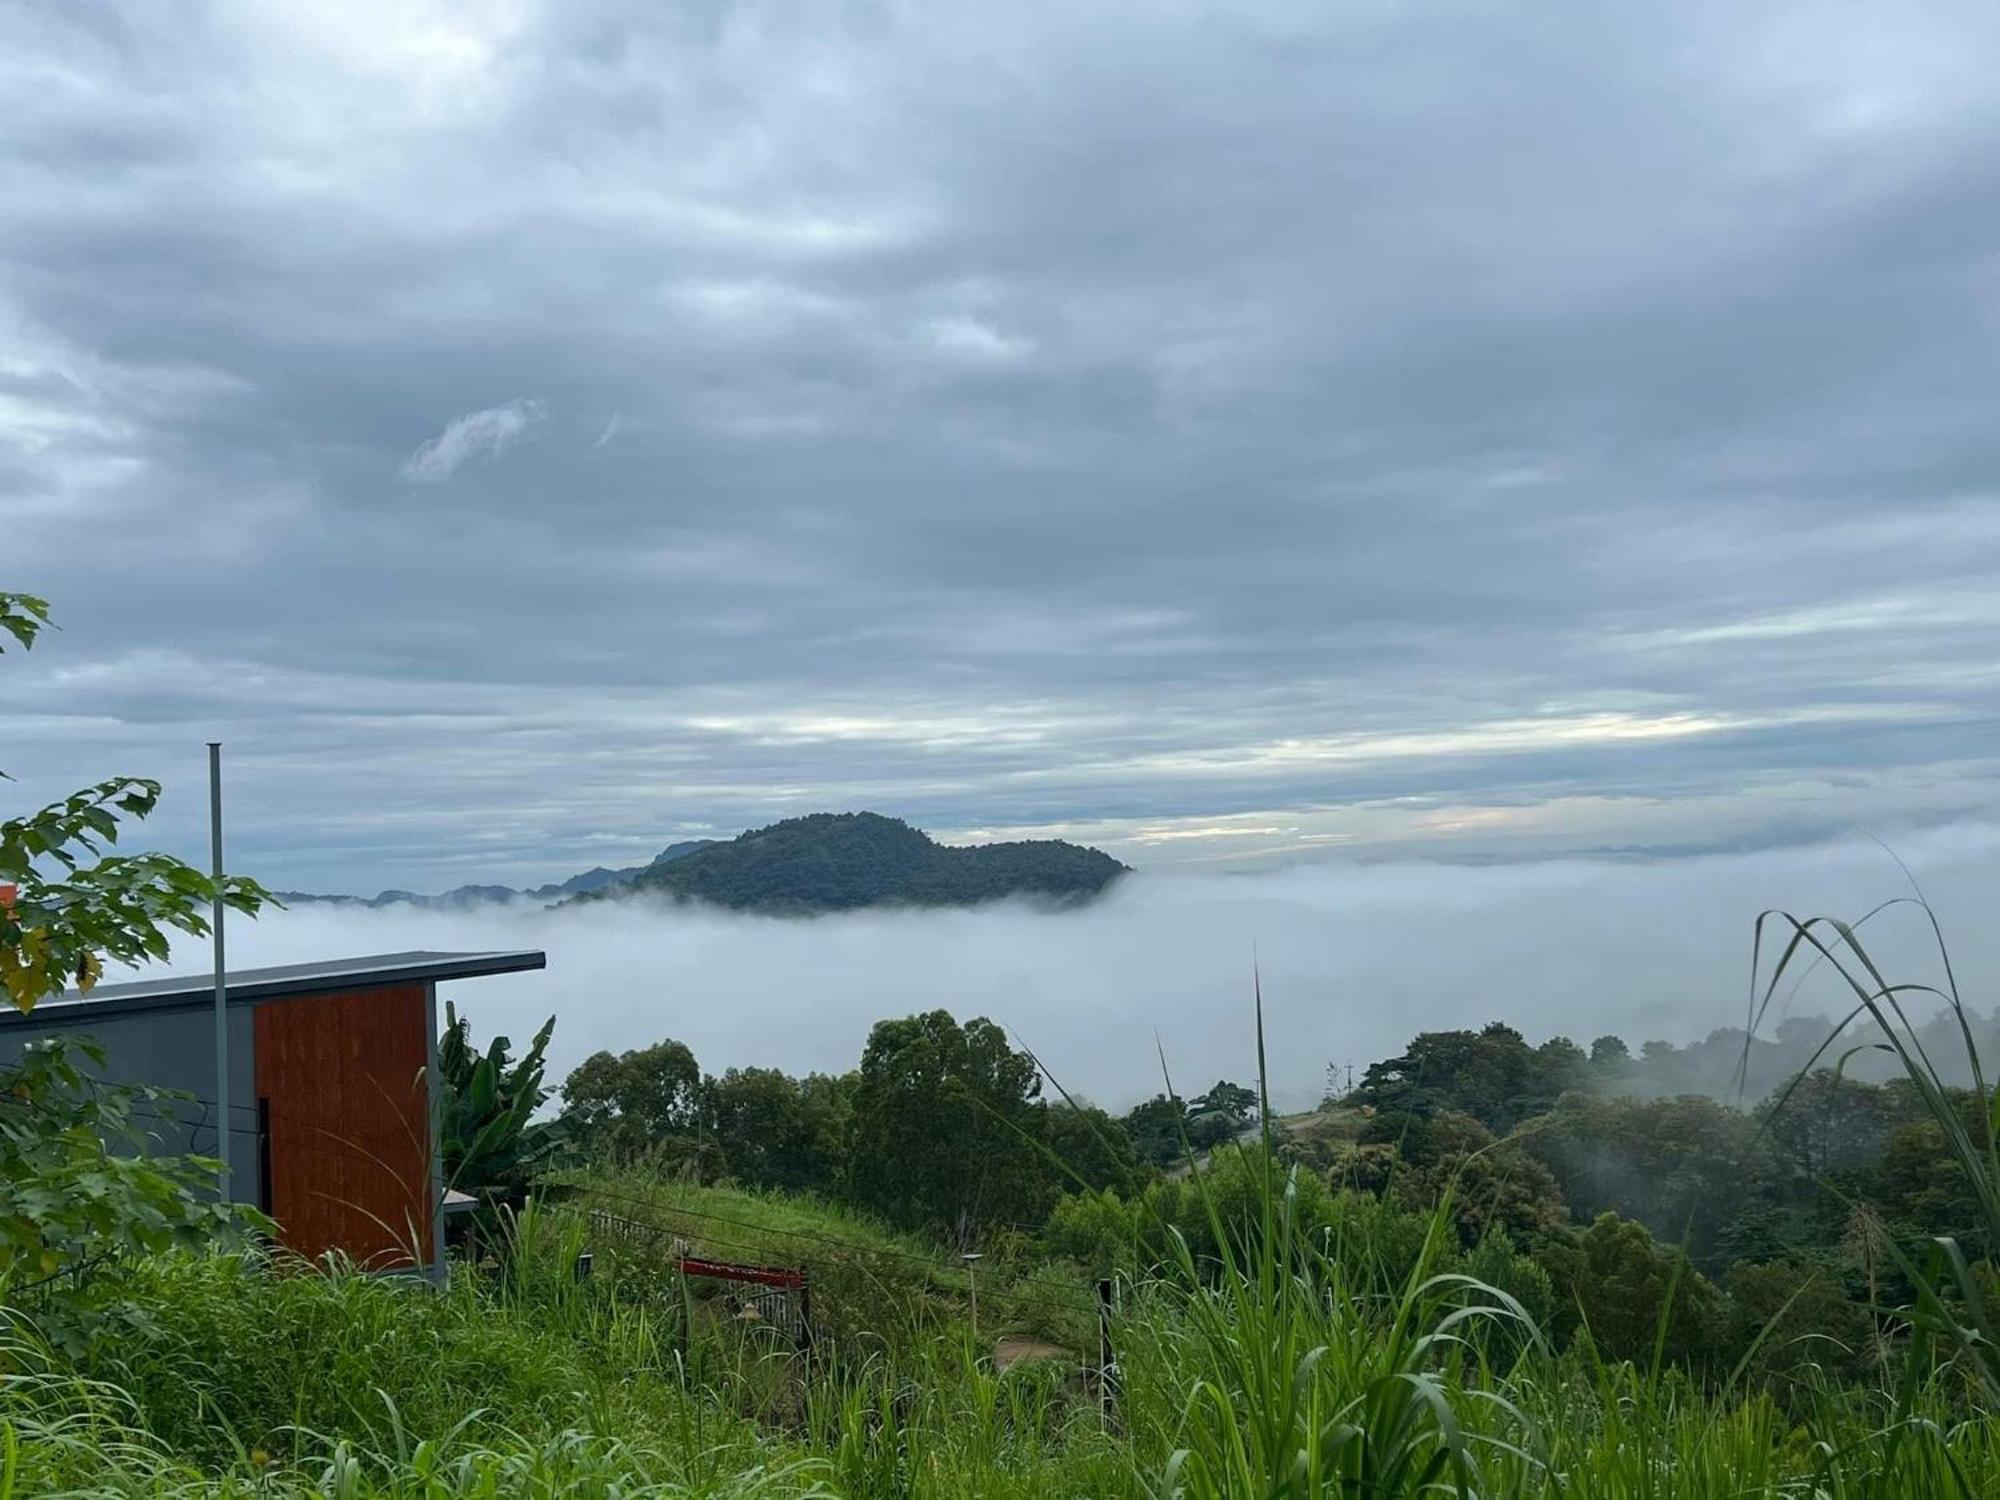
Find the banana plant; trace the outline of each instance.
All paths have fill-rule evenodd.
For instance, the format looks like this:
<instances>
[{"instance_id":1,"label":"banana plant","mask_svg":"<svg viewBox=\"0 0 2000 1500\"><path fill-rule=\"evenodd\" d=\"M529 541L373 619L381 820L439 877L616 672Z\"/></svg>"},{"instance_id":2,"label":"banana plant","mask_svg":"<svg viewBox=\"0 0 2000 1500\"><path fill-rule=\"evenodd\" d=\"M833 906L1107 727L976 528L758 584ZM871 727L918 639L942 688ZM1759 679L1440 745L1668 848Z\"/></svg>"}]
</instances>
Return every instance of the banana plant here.
<instances>
[{"instance_id":1,"label":"banana plant","mask_svg":"<svg viewBox=\"0 0 2000 1500\"><path fill-rule=\"evenodd\" d=\"M440 1142L447 1185L487 1202L523 1190L560 1147L560 1132L553 1123L534 1121L534 1114L552 1092L543 1082L545 1051L556 1021L553 1016L538 1030L528 1051L518 1060L511 1059L509 1038L496 1036L483 1054L474 1049L469 1024L447 1001L446 1022L437 1052L442 1110Z\"/></svg>"}]
</instances>

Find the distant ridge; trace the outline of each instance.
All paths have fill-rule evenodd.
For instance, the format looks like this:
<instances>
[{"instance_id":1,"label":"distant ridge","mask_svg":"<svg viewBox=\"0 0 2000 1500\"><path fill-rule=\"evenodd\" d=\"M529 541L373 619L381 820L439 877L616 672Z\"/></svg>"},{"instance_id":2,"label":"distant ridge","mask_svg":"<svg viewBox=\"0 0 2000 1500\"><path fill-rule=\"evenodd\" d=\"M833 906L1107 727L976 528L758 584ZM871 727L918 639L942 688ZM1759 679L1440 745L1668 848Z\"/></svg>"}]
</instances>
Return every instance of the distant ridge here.
<instances>
[{"instance_id":1,"label":"distant ridge","mask_svg":"<svg viewBox=\"0 0 2000 1500\"><path fill-rule=\"evenodd\" d=\"M596 867L560 882L529 889L472 883L433 896L391 889L370 897L278 892L285 903L459 911L524 900L563 905L617 898L653 897L743 911L798 915L886 906L948 907L1020 896L1049 905L1078 905L1097 896L1129 867L1095 849L1055 839L966 846L942 845L901 819L865 812L815 814L787 819L729 840L690 840L669 845L645 865L616 869Z\"/></svg>"},{"instance_id":2,"label":"distant ridge","mask_svg":"<svg viewBox=\"0 0 2000 1500\"><path fill-rule=\"evenodd\" d=\"M469 884L431 896L391 888L371 897L281 891L274 894L287 905L314 904L370 908L406 906L437 910L460 910L523 899L559 902L567 898L612 887L627 882L655 866L685 857L717 841L692 839L667 846L649 864L618 869L596 867L559 882L528 889L486 884Z\"/></svg>"}]
</instances>

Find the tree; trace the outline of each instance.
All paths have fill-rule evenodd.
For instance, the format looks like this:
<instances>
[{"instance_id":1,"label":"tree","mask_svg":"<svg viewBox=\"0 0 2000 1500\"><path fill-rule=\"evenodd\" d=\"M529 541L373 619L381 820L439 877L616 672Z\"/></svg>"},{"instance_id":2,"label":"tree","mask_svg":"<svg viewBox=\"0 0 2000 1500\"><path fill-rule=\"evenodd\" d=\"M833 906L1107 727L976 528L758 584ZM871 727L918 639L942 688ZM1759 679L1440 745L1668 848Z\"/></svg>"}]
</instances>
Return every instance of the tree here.
<instances>
[{"instance_id":1,"label":"tree","mask_svg":"<svg viewBox=\"0 0 2000 1500\"><path fill-rule=\"evenodd\" d=\"M1942 1125L1932 1118L1897 1126L1887 1137L1882 1152L1868 1174L1869 1195L1895 1230L1912 1239L1952 1238L1968 1257L1984 1257L1994 1250L1979 1186L1950 1148ZM1956 1100L1968 1132L1979 1140L1978 1107L1969 1093Z\"/></svg>"},{"instance_id":2,"label":"tree","mask_svg":"<svg viewBox=\"0 0 2000 1500\"><path fill-rule=\"evenodd\" d=\"M1894 1128L1922 1113L1921 1102L1906 1091L1863 1082L1823 1068L1772 1094L1760 1111L1769 1134L1800 1173L1813 1178L1852 1173L1871 1164Z\"/></svg>"},{"instance_id":3,"label":"tree","mask_svg":"<svg viewBox=\"0 0 2000 1500\"><path fill-rule=\"evenodd\" d=\"M1388 1177L1401 1201L1425 1209L1451 1195L1452 1209L1463 1243L1469 1248L1497 1229L1522 1245L1566 1223L1568 1210L1558 1185L1548 1167L1512 1140L1501 1141L1470 1115L1446 1110L1428 1120L1415 1120L1399 1146L1405 1165ZM1367 1159L1358 1156L1343 1165L1358 1172Z\"/></svg>"},{"instance_id":4,"label":"tree","mask_svg":"<svg viewBox=\"0 0 2000 1500\"><path fill-rule=\"evenodd\" d=\"M1206 1151L1241 1134L1256 1117L1260 1097L1253 1088L1219 1079L1206 1093L1186 1100L1175 1094L1160 1094L1135 1107L1121 1121L1138 1161L1163 1167L1183 1159L1187 1150Z\"/></svg>"},{"instance_id":5,"label":"tree","mask_svg":"<svg viewBox=\"0 0 2000 1500\"><path fill-rule=\"evenodd\" d=\"M102 1071L104 1056L87 1042L75 1045L30 1043L18 1065L0 1072L0 1286L10 1304L38 1307L43 1334L73 1348L89 1341L109 1317L137 1317L124 1295L123 1272L134 1256L203 1241L215 1233L268 1225L261 1215L219 1200L222 1164L209 1158L147 1155L149 1140L135 1122L143 1108L157 1114L170 1097L162 1090L114 1085L83 1073L78 1057ZM126 820L144 820L158 803L158 782L115 777L21 818L0 822L0 997L25 1013L72 983L88 992L110 961L134 965L168 956L171 929L198 936L209 932L205 907L217 896L239 911L254 915L267 896L254 881L226 876L218 882L180 861L160 854L106 856ZM28 651L51 620L47 602L23 593L0 592L0 635Z\"/></svg>"},{"instance_id":6,"label":"tree","mask_svg":"<svg viewBox=\"0 0 2000 1500\"><path fill-rule=\"evenodd\" d=\"M1632 1063L1628 1045L1619 1036L1607 1034L1597 1038L1592 1042L1589 1053L1589 1062L1592 1070L1608 1079L1621 1079Z\"/></svg>"},{"instance_id":7,"label":"tree","mask_svg":"<svg viewBox=\"0 0 2000 1500\"><path fill-rule=\"evenodd\" d=\"M124 1271L134 1257L202 1245L212 1238L267 1225L261 1214L220 1199L221 1162L207 1157L151 1155L143 1119L167 1117L183 1097L158 1088L107 1083L81 1069L79 1060L102 1069L105 1055L93 1045L49 1039L29 1043L18 1065L0 1072L0 1291L7 1305L34 1313L41 1333L74 1353L111 1327L144 1321L125 1295Z\"/></svg>"},{"instance_id":8,"label":"tree","mask_svg":"<svg viewBox=\"0 0 2000 1500\"><path fill-rule=\"evenodd\" d=\"M119 839L122 820L143 820L155 809L162 787L155 780L121 777L103 781L24 817L0 823L0 891L12 888L5 915L0 917L0 994L22 1012L73 984L86 993L99 980L107 960L132 965L169 956L169 929L200 937L208 932L207 907L217 894L232 908L253 915L269 896L255 881L225 876L220 883L178 859L159 854L105 856L102 850ZM23 593L0 592L0 632L28 650L51 620L46 601Z\"/></svg>"},{"instance_id":9,"label":"tree","mask_svg":"<svg viewBox=\"0 0 2000 1500\"><path fill-rule=\"evenodd\" d=\"M1666 1325L1663 1353L1672 1361L1694 1364L1708 1363L1720 1352L1725 1334L1725 1308L1720 1292L1675 1249L1658 1245L1644 1225L1606 1211L1574 1240L1548 1240L1536 1255L1556 1286L1558 1331L1586 1327L1594 1347L1610 1358L1644 1362L1650 1360L1664 1316Z\"/></svg>"},{"instance_id":10,"label":"tree","mask_svg":"<svg viewBox=\"0 0 2000 1500\"><path fill-rule=\"evenodd\" d=\"M441 1108L440 1149L447 1186L481 1197L503 1196L523 1190L556 1149L560 1135L550 1123L535 1123L533 1116L552 1092L543 1084L544 1055L556 1021L552 1015L537 1033L527 1053L517 1061L510 1057L510 1040L496 1036L483 1056L472 1048L469 1021L458 1017L450 1001L446 1003L446 1025L437 1050Z\"/></svg>"},{"instance_id":11,"label":"tree","mask_svg":"<svg viewBox=\"0 0 2000 1500\"><path fill-rule=\"evenodd\" d=\"M1523 1119L1547 1109L1562 1093L1576 1085L1574 1047L1566 1043L1532 1050L1517 1030L1495 1021L1476 1033L1468 1030L1420 1033L1402 1055L1372 1064L1354 1093L1354 1102L1374 1108L1382 1117L1427 1116L1447 1108L1469 1114L1496 1132L1505 1133Z\"/></svg>"},{"instance_id":12,"label":"tree","mask_svg":"<svg viewBox=\"0 0 2000 1500\"><path fill-rule=\"evenodd\" d=\"M1850 1377L1863 1374L1872 1354L1872 1324L1866 1309L1851 1298L1839 1275L1828 1265L1785 1260L1764 1263L1740 1263L1730 1272L1730 1345L1733 1357L1750 1357L1749 1371L1766 1378L1799 1374L1815 1366Z\"/></svg>"},{"instance_id":13,"label":"tree","mask_svg":"<svg viewBox=\"0 0 2000 1500\"><path fill-rule=\"evenodd\" d=\"M1176 1095L1161 1093L1133 1108L1121 1122L1132 1142L1134 1151L1140 1161L1163 1166L1180 1159L1184 1153L1183 1131L1187 1114L1187 1102Z\"/></svg>"},{"instance_id":14,"label":"tree","mask_svg":"<svg viewBox=\"0 0 2000 1500\"><path fill-rule=\"evenodd\" d=\"M1091 1189L1132 1186L1140 1176L1139 1163L1130 1137L1119 1122L1097 1107L1081 1103L1051 1102L1041 1106L1042 1134L1048 1149L1060 1165L1065 1187L1076 1187L1078 1178Z\"/></svg>"},{"instance_id":15,"label":"tree","mask_svg":"<svg viewBox=\"0 0 2000 1500\"><path fill-rule=\"evenodd\" d=\"M1060 1190L1056 1175L1037 1145L1039 1075L1032 1058L1011 1048L1001 1028L981 1017L960 1025L944 1010L876 1024L864 1049L854 1093L854 1128L846 1177L854 1200L899 1226L932 1228L969 1241L984 1225L1041 1220Z\"/></svg>"},{"instance_id":16,"label":"tree","mask_svg":"<svg viewBox=\"0 0 2000 1500\"><path fill-rule=\"evenodd\" d=\"M852 1078L815 1074L798 1080L772 1068L731 1069L702 1085L701 1122L719 1148L725 1171L744 1185L830 1194L838 1190L841 1168L846 1158L853 1087Z\"/></svg>"},{"instance_id":17,"label":"tree","mask_svg":"<svg viewBox=\"0 0 2000 1500\"><path fill-rule=\"evenodd\" d=\"M1259 1095L1255 1089L1225 1080L1218 1080L1206 1093L1190 1101L1189 1108L1191 1114L1219 1113L1240 1126L1254 1122L1259 1106Z\"/></svg>"},{"instance_id":18,"label":"tree","mask_svg":"<svg viewBox=\"0 0 2000 1500\"><path fill-rule=\"evenodd\" d=\"M1186 1125L1190 1144L1200 1151L1210 1149L1241 1134L1256 1118L1260 1098L1253 1088L1219 1079L1208 1091L1188 1102Z\"/></svg>"},{"instance_id":19,"label":"tree","mask_svg":"<svg viewBox=\"0 0 2000 1500\"><path fill-rule=\"evenodd\" d=\"M1589 1060L1582 1048L1568 1037L1559 1035L1547 1040L1535 1049L1540 1066L1542 1090L1553 1098L1574 1090L1588 1090L1593 1084Z\"/></svg>"},{"instance_id":20,"label":"tree","mask_svg":"<svg viewBox=\"0 0 2000 1500\"><path fill-rule=\"evenodd\" d=\"M632 1156L662 1144L686 1144L697 1125L701 1074L690 1048L670 1038L649 1047L613 1056L608 1050L595 1053L573 1070L561 1087L567 1119L577 1134L613 1155Z\"/></svg>"},{"instance_id":21,"label":"tree","mask_svg":"<svg viewBox=\"0 0 2000 1500\"><path fill-rule=\"evenodd\" d=\"M1752 1118L1704 1096L1688 1095L1670 1099L1580 1098L1573 1096L1523 1134L1523 1145L1551 1168L1573 1213L1588 1216L1612 1209L1644 1223L1657 1235L1685 1245L1700 1262L1711 1263L1723 1227L1746 1209L1783 1194L1790 1182L1770 1142Z\"/></svg>"}]
</instances>

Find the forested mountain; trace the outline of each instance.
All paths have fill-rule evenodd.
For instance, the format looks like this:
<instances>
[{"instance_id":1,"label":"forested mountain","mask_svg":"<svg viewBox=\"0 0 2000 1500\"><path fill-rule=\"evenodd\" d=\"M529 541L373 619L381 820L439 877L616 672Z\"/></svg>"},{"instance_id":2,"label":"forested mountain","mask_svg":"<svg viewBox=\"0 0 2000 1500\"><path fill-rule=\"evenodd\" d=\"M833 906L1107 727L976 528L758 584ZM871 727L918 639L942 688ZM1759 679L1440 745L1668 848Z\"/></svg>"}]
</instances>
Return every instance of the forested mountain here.
<instances>
[{"instance_id":1,"label":"forested mountain","mask_svg":"<svg viewBox=\"0 0 2000 1500\"><path fill-rule=\"evenodd\" d=\"M1018 895L1074 904L1097 895L1127 867L1099 851L1056 840L1010 842L976 846L943 846L902 820L864 812L795 817L701 849L683 858L650 867L616 887L580 894L575 900L650 893L742 910L805 913L884 905L953 906Z\"/></svg>"},{"instance_id":2,"label":"forested mountain","mask_svg":"<svg viewBox=\"0 0 2000 1500\"><path fill-rule=\"evenodd\" d=\"M615 869L599 867L535 889L469 884L434 896L389 889L373 897L278 892L285 903L456 910L522 899L562 904L644 891L736 909L800 914L880 905L955 906L1018 895L1065 903L1088 900L1128 868L1099 851L1056 840L947 847L899 819L862 812L791 818L728 841L692 840L669 845L647 865Z\"/></svg>"}]
</instances>

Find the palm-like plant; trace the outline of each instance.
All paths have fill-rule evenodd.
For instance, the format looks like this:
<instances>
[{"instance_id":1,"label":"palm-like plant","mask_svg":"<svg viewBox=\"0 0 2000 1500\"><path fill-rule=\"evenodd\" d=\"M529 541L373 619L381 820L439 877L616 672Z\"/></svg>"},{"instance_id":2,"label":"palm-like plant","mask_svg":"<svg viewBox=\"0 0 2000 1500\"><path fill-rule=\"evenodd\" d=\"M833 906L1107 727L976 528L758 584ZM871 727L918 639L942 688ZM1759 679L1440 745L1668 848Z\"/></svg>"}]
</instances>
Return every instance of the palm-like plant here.
<instances>
[{"instance_id":1,"label":"palm-like plant","mask_svg":"<svg viewBox=\"0 0 2000 1500\"><path fill-rule=\"evenodd\" d=\"M469 1023L446 1002L446 1024L437 1050L441 1101L440 1143L447 1185L486 1201L508 1197L525 1189L561 1145L558 1126L532 1118L552 1092L543 1082L546 1049L556 1021L551 1016L536 1034L528 1051L518 1061L510 1057L510 1039L496 1036L483 1054L473 1048Z\"/></svg>"}]
</instances>

